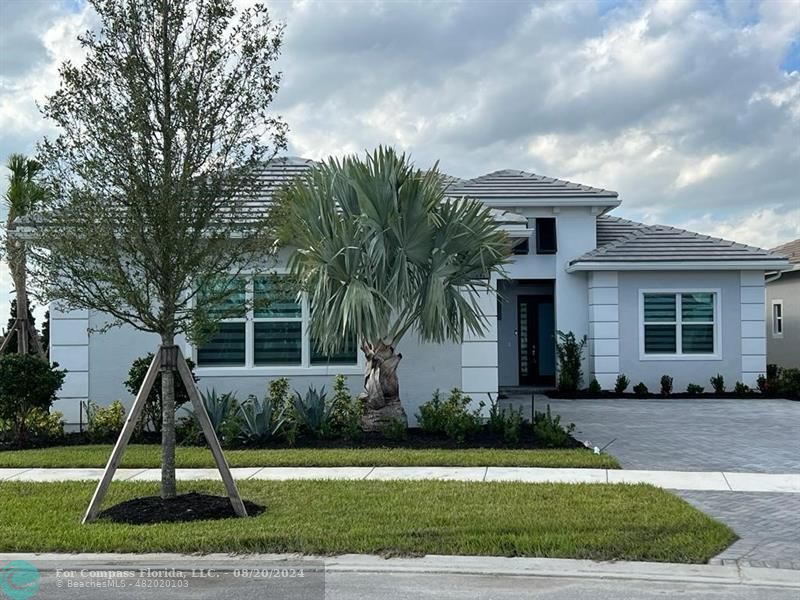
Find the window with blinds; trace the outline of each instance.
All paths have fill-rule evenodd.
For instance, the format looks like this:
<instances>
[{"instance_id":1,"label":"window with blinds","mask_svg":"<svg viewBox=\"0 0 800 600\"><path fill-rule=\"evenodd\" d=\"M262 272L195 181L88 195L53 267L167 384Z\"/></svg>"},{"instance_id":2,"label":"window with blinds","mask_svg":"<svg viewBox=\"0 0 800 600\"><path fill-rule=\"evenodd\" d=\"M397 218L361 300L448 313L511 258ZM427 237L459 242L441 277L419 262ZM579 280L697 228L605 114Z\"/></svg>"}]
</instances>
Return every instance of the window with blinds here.
<instances>
[{"instance_id":1,"label":"window with blinds","mask_svg":"<svg viewBox=\"0 0 800 600\"><path fill-rule=\"evenodd\" d=\"M704 291L699 292L678 292L674 293L650 292L643 294L643 354L658 355L715 355L716 323L716 293Z\"/></svg>"},{"instance_id":2,"label":"window with blinds","mask_svg":"<svg viewBox=\"0 0 800 600\"><path fill-rule=\"evenodd\" d=\"M308 339L308 314L307 301L298 297L296 292L283 283L283 276L242 279L232 286L231 295L218 307L212 308L211 313L224 319L219 325L216 335L206 343L197 348L197 365L202 367L294 367L332 365L357 365L357 346L354 340L346 345L344 349L334 355L326 355L319 351L313 341ZM200 293L197 300L202 302L205 295Z\"/></svg>"}]
</instances>

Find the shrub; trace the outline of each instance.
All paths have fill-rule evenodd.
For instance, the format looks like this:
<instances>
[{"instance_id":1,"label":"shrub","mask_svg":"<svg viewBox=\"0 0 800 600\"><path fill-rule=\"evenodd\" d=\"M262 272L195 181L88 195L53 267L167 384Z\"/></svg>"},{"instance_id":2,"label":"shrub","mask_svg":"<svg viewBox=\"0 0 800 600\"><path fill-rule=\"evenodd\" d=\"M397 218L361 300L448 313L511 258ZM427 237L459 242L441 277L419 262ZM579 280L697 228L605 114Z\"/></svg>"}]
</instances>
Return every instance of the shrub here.
<instances>
[{"instance_id":1,"label":"shrub","mask_svg":"<svg viewBox=\"0 0 800 600\"><path fill-rule=\"evenodd\" d=\"M492 402L489 411L489 416L487 426L490 431L495 434L501 436L506 444L515 445L519 443L525 420L522 416L522 407L516 410L512 409L505 411L500 410L497 402Z\"/></svg>"},{"instance_id":2,"label":"shrub","mask_svg":"<svg viewBox=\"0 0 800 600\"><path fill-rule=\"evenodd\" d=\"M800 369L794 368L782 368L779 373L777 384L778 391L779 393L788 397L795 398L800 397Z\"/></svg>"},{"instance_id":3,"label":"shrub","mask_svg":"<svg viewBox=\"0 0 800 600\"><path fill-rule=\"evenodd\" d=\"M204 406L216 436L221 440L229 440L238 437L241 425L238 417L239 405L234 393L218 394L214 388L201 393L201 400ZM184 409L196 419L193 410L184 407Z\"/></svg>"},{"instance_id":4,"label":"shrub","mask_svg":"<svg viewBox=\"0 0 800 600\"><path fill-rule=\"evenodd\" d=\"M331 437L333 430L333 416L335 409L335 402L328 402L324 387L319 392L311 385L303 398L299 392L295 391L293 407L295 417L299 427L316 436L322 438Z\"/></svg>"},{"instance_id":5,"label":"shrub","mask_svg":"<svg viewBox=\"0 0 800 600\"><path fill-rule=\"evenodd\" d=\"M617 394L621 394L625 392L629 385L630 381L628 377L623 374L619 374L617 378L615 383L615 387L614 389Z\"/></svg>"},{"instance_id":6,"label":"shrub","mask_svg":"<svg viewBox=\"0 0 800 600\"><path fill-rule=\"evenodd\" d=\"M159 373L147 398L142 414L140 425L143 429L156 432L161 432L162 411L161 394L161 377ZM150 353L133 361L128 373L128 378L124 383L127 390L135 397L144 381L148 369L153 359L154 354ZM190 400L181 377L175 376L175 403L176 409ZM191 359L187 359L187 363L192 373L193 377L197 382L198 378L194 375L195 364Z\"/></svg>"},{"instance_id":7,"label":"shrub","mask_svg":"<svg viewBox=\"0 0 800 600\"><path fill-rule=\"evenodd\" d=\"M558 415L552 416L550 406L548 403L545 413L539 412L535 412L533 427L534 436L543 446L557 448L571 447L574 445L571 436L575 429L574 423L569 424L566 428L560 424L561 417Z\"/></svg>"},{"instance_id":8,"label":"shrub","mask_svg":"<svg viewBox=\"0 0 800 600\"><path fill-rule=\"evenodd\" d=\"M94 441L112 441L119 437L125 422L125 410L121 400L115 400L109 406L102 407L92 400L88 400L85 404L89 437Z\"/></svg>"},{"instance_id":9,"label":"shrub","mask_svg":"<svg viewBox=\"0 0 800 600\"><path fill-rule=\"evenodd\" d=\"M48 412L56 396L63 383L66 371L58 370L56 363L51 367L48 363L35 355L6 354L0 357L0 418L10 424L11 435L19 446L25 445L29 439L28 426L31 412L36 410Z\"/></svg>"},{"instance_id":10,"label":"shrub","mask_svg":"<svg viewBox=\"0 0 800 600\"><path fill-rule=\"evenodd\" d=\"M349 440L358 440L362 435L361 422L364 406L361 398L352 396L347 386L347 381L344 375L339 374L335 377L333 389L333 412L331 418L333 432Z\"/></svg>"},{"instance_id":11,"label":"shrub","mask_svg":"<svg viewBox=\"0 0 800 600\"><path fill-rule=\"evenodd\" d=\"M396 441L401 441L406 439L408 431L406 423L404 421L397 419L391 419L383 425L382 434L387 440Z\"/></svg>"},{"instance_id":12,"label":"shrub","mask_svg":"<svg viewBox=\"0 0 800 600\"><path fill-rule=\"evenodd\" d=\"M721 394L725 392L725 386L724 377L719 373L714 376L710 378L710 382L716 394Z\"/></svg>"},{"instance_id":13,"label":"shrub","mask_svg":"<svg viewBox=\"0 0 800 600\"><path fill-rule=\"evenodd\" d=\"M741 382L737 381L734 388L734 392L738 395L747 395L751 393L751 389L745 384Z\"/></svg>"},{"instance_id":14,"label":"shrub","mask_svg":"<svg viewBox=\"0 0 800 600\"><path fill-rule=\"evenodd\" d=\"M633 387L633 391L636 395L640 397L644 397L648 395L649 391L647 387L643 382L640 382Z\"/></svg>"},{"instance_id":15,"label":"shrub","mask_svg":"<svg viewBox=\"0 0 800 600\"><path fill-rule=\"evenodd\" d=\"M590 383L588 387L588 391L593 394L598 394L602 392L602 390L601 386L597 380L596 378L593 378Z\"/></svg>"},{"instance_id":16,"label":"shrub","mask_svg":"<svg viewBox=\"0 0 800 600\"><path fill-rule=\"evenodd\" d=\"M558 377L558 390L564 392L572 392L576 391L580 388L582 381L582 369L581 369L583 354L583 350L587 340L585 334L579 341L573 332L566 333L558 331L558 341L556 345L556 350L559 368Z\"/></svg>"},{"instance_id":17,"label":"shrub","mask_svg":"<svg viewBox=\"0 0 800 600\"><path fill-rule=\"evenodd\" d=\"M285 408L276 409L272 402L268 398L262 401L251 395L239 408L239 413L241 417L241 430L236 438L245 445L255 445L264 444L278 435L286 421L285 414Z\"/></svg>"},{"instance_id":18,"label":"shrub","mask_svg":"<svg viewBox=\"0 0 800 600\"><path fill-rule=\"evenodd\" d=\"M767 384L770 389L773 389L779 378L780 374L780 368L777 364L771 363L767 364L766 371L766 376Z\"/></svg>"},{"instance_id":19,"label":"shrub","mask_svg":"<svg viewBox=\"0 0 800 600\"><path fill-rule=\"evenodd\" d=\"M63 413L58 411L50 412L45 411L39 408L35 408L28 413L26 420L25 427L30 440L41 442L53 442L62 439L64 435ZM0 439L5 439L13 434L11 422L0 419Z\"/></svg>"},{"instance_id":20,"label":"shrub","mask_svg":"<svg viewBox=\"0 0 800 600\"><path fill-rule=\"evenodd\" d=\"M757 387L760 392L764 394L768 392L768 387L767 378L761 373L757 378Z\"/></svg>"},{"instance_id":21,"label":"shrub","mask_svg":"<svg viewBox=\"0 0 800 600\"><path fill-rule=\"evenodd\" d=\"M704 391L704 387L697 384L690 383L687 387L687 392L689 395L696 396L702 394Z\"/></svg>"},{"instance_id":22,"label":"shrub","mask_svg":"<svg viewBox=\"0 0 800 600\"><path fill-rule=\"evenodd\" d=\"M672 393L673 387L673 377L666 375L662 375L660 380L661 390L661 394L664 396L668 396Z\"/></svg>"},{"instance_id":23,"label":"shrub","mask_svg":"<svg viewBox=\"0 0 800 600\"><path fill-rule=\"evenodd\" d=\"M446 400L442 401L438 389L434 394L432 399L420 407L420 411L417 417L422 430L434 434L442 434L450 439L460 443L480 432L481 421L480 412L485 403L480 402L478 408L471 412L467 409L471 402L471 397L464 395L459 389L454 388Z\"/></svg>"},{"instance_id":24,"label":"shrub","mask_svg":"<svg viewBox=\"0 0 800 600\"><path fill-rule=\"evenodd\" d=\"M299 426L295 412L293 398L289 391L289 380L285 377L272 379L268 385L268 396L274 411L283 411L285 421L282 432L287 442L290 446L294 445L299 434Z\"/></svg>"}]
</instances>

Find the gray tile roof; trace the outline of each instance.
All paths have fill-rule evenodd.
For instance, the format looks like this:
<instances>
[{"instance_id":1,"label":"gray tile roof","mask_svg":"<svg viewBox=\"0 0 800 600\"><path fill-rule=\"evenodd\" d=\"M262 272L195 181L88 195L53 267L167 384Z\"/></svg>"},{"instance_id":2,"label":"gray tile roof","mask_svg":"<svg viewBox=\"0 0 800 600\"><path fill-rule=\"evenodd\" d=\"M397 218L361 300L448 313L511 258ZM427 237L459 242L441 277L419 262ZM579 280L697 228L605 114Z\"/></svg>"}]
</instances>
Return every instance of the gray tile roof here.
<instances>
[{"instance_id":1,"label":"gray tile roof","mask_svg":"<svg viewBox=\"0 0 800 600\"><path fill-rule=\"evenodd\" d=\"M800 265L800 238L770 249L772 252L781 255L788 257L789 262L795 265Z\"/></svg>"},{"instance_id":2,"label":"gray tile roof","mask_svg":"<svg viewBox=\"0 0 800 600\"><path fill-rule=\"evenodd\" d=\"M488 203L502 203L507 200L524 201L528 203L545 200L551 205L555 199L566 204L590 201L611 205L619 204L617 192L588 186L554 178L546 177L519 170L500 170L452 185L448 190L449 195L460 195L472 197Z\"/></svg>"},{"instance_id":3,"label":"gray tile roof","mask_svg":"<svg viewBox=\"0 0 800 600\"><path fill-rule=\"evenodd\" d=\"M766 269L783 261L782 257L767 250L664 225L648 225L610 216L599 216L597 220L597 238L598 248L570 261L570 265L580 265L588 270L605 264L668 263L679 263L683 265L698 263L739 264L743 263L764 264Z\"/></svg>"}]
</instances>

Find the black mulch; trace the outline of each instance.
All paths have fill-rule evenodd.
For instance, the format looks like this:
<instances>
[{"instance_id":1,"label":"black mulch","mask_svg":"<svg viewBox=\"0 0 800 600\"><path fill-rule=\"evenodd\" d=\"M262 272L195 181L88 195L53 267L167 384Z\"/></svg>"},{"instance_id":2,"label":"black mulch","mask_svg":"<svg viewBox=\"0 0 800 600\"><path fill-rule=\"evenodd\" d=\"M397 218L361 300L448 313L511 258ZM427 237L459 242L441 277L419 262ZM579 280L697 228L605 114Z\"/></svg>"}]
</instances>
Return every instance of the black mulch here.
<instances>
[{"instance_id":1,"label":"black mulch","mask_svg":"<svg viewBox=\"0 0 800 600\"><path fill-rule=\"evenodd\" d=\"M231 518L236 517L228 497L196 493L179 494L175 499L163 499L159 496L152 496L135 498L110 507L99 514L99 518L115 522L131 524L149 524L171 522L186 522L198 520L207 520ZM265 512L265 507L245 500L244 504L249 516L254 516Z\"/></svg>"}]
</instances>

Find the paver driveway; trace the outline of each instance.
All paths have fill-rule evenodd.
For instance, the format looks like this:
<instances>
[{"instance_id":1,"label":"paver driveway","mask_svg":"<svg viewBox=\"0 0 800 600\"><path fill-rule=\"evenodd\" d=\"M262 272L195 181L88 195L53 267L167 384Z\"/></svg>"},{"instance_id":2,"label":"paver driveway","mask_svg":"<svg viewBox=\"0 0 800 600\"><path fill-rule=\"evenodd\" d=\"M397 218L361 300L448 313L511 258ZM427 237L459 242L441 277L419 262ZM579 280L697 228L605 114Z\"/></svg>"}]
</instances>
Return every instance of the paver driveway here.
<instances>
[{"instance_id":1,"label":"paver driveway","mask_svg":"<svg viewBox=\"0 0 800 600\"><path fill-rule=\"evenodd\" d=\"M800 473L800 402L785 400L637 400L633 399L611 400L558 400L536 395L536 411L543 411L549 402L552 412L562 415L562 423L574 422L577 426L575 437L601 447L616 438L607 451L618 458L624 468L632 469L790 473Z\"/></svg>"}]
</instances>

